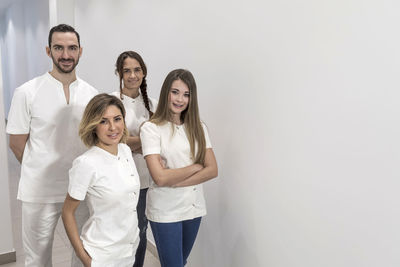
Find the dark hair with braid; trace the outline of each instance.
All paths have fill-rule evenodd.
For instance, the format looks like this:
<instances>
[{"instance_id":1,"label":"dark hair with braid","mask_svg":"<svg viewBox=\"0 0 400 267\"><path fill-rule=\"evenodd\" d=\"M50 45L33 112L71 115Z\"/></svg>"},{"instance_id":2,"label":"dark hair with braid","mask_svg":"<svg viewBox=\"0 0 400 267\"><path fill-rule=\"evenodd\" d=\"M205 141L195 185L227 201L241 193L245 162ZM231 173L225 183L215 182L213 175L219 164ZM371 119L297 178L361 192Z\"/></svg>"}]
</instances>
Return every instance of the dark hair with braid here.
<instances>
[{"instance_id":1,"label":"dark hair with braid","mask_svg":"<svg viewBox=\"0 0 400 267\"><path fill-rule=\"evenodd\" d=\"M146 79L147 73L147 68L141 56L137 53L133 51L125 51L118 56L115 66L116 66L115 72L118 76L119 75L121 99L123 99L122 95L122 91L123 69L123 65L126 58L132 58L138 61L143 72L144 76L142 82L140 86L140 91L142 95L144 101L145 107L148 111L151 117L153 113L150 109L150 105L147 92L147 83Z\"/></svg>"}]
</instances>

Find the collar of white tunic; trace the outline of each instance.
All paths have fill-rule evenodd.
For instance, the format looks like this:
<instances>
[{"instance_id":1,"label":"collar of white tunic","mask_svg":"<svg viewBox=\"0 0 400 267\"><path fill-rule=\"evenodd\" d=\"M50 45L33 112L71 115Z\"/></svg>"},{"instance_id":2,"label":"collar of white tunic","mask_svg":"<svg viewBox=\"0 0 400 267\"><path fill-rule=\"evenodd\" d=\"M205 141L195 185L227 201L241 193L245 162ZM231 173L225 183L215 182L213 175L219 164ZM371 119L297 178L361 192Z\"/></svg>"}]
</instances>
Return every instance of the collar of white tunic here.
<instances>
[{"instance_id":1,"label":"collar of white tunic","mask_svg":"<svg viewBox=\"0 0 400 267\"><path fill-rule=\"evenodd\" d=\"M121 156L121 149L119 145L118 144L117 151L117 155L115 155L109 152L104 149L97 146L93 146L93 149L97 151L97 152L102 154L111 160L119 160Z\"/></svg>"},{"instance_id":2,"label":"collar of white tunic","mask_svg":"<svg viewBox=\"0 0 400 267\"><path fill-rule=\"evenodd\" d=\"M139 89L139 95L135 98L130 97L124 94L122 94L122 101L124 102L131 103L140 102L144 102L143 97Z\"/></svg>"},{"instance_id":3,"label":"collar of white tunic","mask_svg":"<svg viewBox=\"0 0 400 267\"><path fill-rule=\"evenodd\" d=\"M63 85L60 81L55 78L48 72L46 72L46 75L49 80L57 84L57 86L59 86L63 87ZM76 87L78 86L80 82L80 78L77 76L76 75L76 80L71 83L69 87L72 88L72 87Z\"/></svg>"}]
</instances>

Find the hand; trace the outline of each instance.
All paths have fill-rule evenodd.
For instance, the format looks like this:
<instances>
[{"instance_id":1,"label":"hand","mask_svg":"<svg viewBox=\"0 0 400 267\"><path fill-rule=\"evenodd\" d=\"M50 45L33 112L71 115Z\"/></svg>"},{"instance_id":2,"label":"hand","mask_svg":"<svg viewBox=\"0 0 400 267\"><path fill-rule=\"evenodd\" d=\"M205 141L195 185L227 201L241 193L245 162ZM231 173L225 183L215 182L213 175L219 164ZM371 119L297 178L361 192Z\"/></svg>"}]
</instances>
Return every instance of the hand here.
<instances>
[{"instance_id":1,"label":"hand","mask_svg":"<svg viewBox=\"0 0 400 267\"><path fill-rule=\"evenodd\" d=\"M92 263L92 259L89 254L88 254L86 250L84 250L84 254L79 257L82 262L84 266L85 267L91 267Z\"/></svg>"},{"instance_id":2,"label":"hand","mask_svg":"<svg viewBox=\"0 0 400 267\"><path fill-rule=\"evenodd\" d=\"M92 263L92 259L90 257L87 261L86 259L84 263L83 261L83 265L86 267L91 267Z\"/></svg>"}]
</instances>

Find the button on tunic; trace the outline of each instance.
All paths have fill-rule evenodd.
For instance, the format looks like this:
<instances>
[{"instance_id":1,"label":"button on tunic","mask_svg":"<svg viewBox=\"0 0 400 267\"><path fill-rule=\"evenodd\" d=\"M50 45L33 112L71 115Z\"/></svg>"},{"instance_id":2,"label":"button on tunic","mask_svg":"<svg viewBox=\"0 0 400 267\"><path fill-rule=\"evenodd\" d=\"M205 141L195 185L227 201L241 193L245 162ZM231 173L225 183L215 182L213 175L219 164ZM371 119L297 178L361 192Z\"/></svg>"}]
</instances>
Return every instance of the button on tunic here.
<instances>
[{"instance_id":1,"label":"button on tunic","mask_svg":"<svg viewBox=\"0 0 400 267\"><path fill-rule=\"evenodd\" d=\"M68 190L71 197L78 200L86 200L90 213L90 217L83 227L81 237L84 247L93 259L100 260L118 259L130 256L135 253L139 240L138 234L139 234L136 208L140 187L139 177L132 157L130 148L124 144L118 144L118 155L116 156L96 146L93 147L74 161L72 169L70 171L70 182Z\"/></svg>"}]
</instances>

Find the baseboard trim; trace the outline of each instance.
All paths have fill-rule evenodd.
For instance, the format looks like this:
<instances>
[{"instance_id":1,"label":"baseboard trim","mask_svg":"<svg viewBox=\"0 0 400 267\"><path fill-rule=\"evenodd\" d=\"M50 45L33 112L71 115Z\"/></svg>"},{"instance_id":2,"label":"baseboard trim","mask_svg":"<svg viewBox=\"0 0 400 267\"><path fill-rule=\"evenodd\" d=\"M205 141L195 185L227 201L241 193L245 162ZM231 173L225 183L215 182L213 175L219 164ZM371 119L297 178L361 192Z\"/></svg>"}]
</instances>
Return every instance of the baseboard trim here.
<instances>
[{"instance_id":1,"label":"baseboard trim","mask_svg":"<svg viewBox=\"0 0 400 267\"><path fill-rule=\"evenodd\" d=\"M16 262L16 253L17 252L13 251L11 252L0 254L0 265L7 264L7 263Z\"/></svg>"},{"instance_id":2,"label":"baseboard trim","mask_svg":"<svg viewBox=\"0 0 400 267\"><path fill-rule=\"evenodd\" d=\"M150 251L151 254L158 259L159 259L157 249L155 244L149 240L147 240L147 250Z\"/></svg>"}]
</instances>

